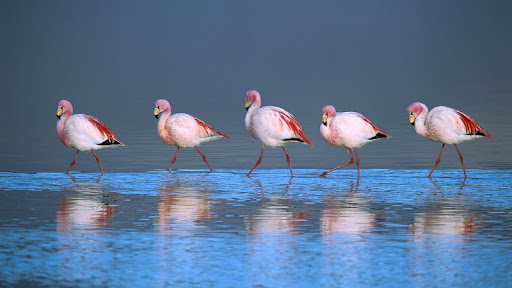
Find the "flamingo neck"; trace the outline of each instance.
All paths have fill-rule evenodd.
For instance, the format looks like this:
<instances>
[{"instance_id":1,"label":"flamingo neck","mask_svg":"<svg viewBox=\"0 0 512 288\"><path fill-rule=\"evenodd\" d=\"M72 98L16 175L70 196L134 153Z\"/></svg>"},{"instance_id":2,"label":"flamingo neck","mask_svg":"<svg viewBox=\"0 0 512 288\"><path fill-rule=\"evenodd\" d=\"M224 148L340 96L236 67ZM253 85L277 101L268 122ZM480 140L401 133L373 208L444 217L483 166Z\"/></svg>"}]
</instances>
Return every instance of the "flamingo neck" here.
<instances>
[{"instance_id":1,"label":"flamingo neck","mask_svg":"<svg viewBox=\"0 0 512 288\"><path fill-rule=\"evenodd\" d=\"M166 127L165 129L165 125L171 114L171 113L170 109L168 109L163 112L160 115L158 122L158 131L159 135L163 140L167 135L168 133Z\"/></svg>"},{"instance_id":2,"label":"flamingo neck","mask_svg":"<svg viewBox=\"0 0 512 288\"><path fill-rule=\"evenodd\" d=\"M68 146L68 139L66 134L64 130L66 121L72 113L72 109L71 111L67 110L64 114L63 113L57 123L56 127L58 136L62 144Z\"/></svg>"},{"instance_id":3,"label":"flamingo neck","mask_svg":"<svg viewBox=\"0 0 512 288\"><path fill-rule=\"evenodd\" d=\"M252 116L256 110L260 108L262 102L256 101L254 102L253 102L249 109L247 111L245 118L245 125L247 130L254 136L252 129Z\"/></svg>"},{"instance_id":4,"label":"flamingo neck","mask_svg":"<svg viewBox=\"0 0 512 288\"><path fill-rule=\"evenodd\" d=\"M415 121L414 126L417 133L418 134L427 138L429 138L428 133L426 126L426 116L428 112L428 111L424 112L423 112L419 115L418 116Z\"/></svg>"}]
</instances>

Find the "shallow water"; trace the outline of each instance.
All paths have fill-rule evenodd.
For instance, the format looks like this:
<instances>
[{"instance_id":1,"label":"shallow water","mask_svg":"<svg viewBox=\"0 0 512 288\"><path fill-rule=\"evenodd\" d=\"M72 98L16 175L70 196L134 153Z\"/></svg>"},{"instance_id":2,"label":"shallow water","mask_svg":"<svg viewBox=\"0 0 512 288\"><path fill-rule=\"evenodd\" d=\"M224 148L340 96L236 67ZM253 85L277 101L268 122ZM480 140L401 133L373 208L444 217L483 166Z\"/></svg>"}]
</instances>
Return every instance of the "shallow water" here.
<instances>
[{"instance_id":1,"label":"shallow water","mask_svg":"<svg viewBox=\"0 0 512 288\"><path fill-rule=\"evenodd\" d=\"M428 170L362 170L359 184L354 170L336 171L323 178L317 176L322 170L295 170L296 177L289 179L287 170L270 170L260 169L250 178L245 177L245 170L217 170L207 175L204 170L154 171L143 173L108 173L101 177L97 174L79 173L68 176L62 173L23 174L19 173L0 173L0 264L0 286L28 287L35 286L89 287L94 286L125 287L206 287L371 287L375 286L454 287L507 287L512 279L512 170L468 170L468 180L462 181L461 170L438 170L433 182L427 178Z\"/></svg>"}]
</instances>

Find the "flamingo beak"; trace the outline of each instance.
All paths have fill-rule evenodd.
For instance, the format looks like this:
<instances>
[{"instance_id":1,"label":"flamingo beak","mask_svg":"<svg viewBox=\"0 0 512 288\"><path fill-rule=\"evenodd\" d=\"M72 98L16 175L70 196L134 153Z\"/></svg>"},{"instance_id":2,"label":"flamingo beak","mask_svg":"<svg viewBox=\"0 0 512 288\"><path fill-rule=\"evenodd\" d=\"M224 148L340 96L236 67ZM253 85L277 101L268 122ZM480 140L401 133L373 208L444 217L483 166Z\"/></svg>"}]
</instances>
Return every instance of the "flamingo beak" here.
<instances>
[{"instance_id":1,"label":"flamingo beak","mask_svg":"<svg viewBox=\"0 0 512 288\"><path fill-rule=\"evenodd\" d=\"M62 108L59 107L56 113L57 118L60 119L62 114L63 114L63 112Z\"/></svg>"},{"instance_id":2,"label":"flamingo beak","mask_svg":"<svg viewBox=\"0 0 512 288\"><path fill-rule=\"evenodd\" d=\"M322 121L323 125L327 126L327 122L328 116L327 114L323 114Z\"/></svg>"},{"instance_id":3,"label":"flamingo beak","mask_svg":"<svg viewBox=\"0 0 512 288\"><path fill-rule=\"evenodd\" d=\"M157 117L157 120L160 113L160 111L158 107L157 106L154 110L154 115L156 119Z\"/></svg>"},{"instance_id":4,"label":"flamingo beak","mask_svg":"<svg viewBox=\"0 0 512 288\"><path fill-rule=\"evenodd\" d=\"M411 125L415 126L415 121L416 117L412 114L410 115L409 116L409 121Z\"/></svg>"},{"instance_id":5,"label":"flamingo beak","mask_svg":"<svg viewBox=\"0 0 512 288\"><path fill-rule=\"evenodd\" d=\"M252 103L248 100L245 102L245 108L247 111L250 107Z\"/></svg>"}]
</instances>

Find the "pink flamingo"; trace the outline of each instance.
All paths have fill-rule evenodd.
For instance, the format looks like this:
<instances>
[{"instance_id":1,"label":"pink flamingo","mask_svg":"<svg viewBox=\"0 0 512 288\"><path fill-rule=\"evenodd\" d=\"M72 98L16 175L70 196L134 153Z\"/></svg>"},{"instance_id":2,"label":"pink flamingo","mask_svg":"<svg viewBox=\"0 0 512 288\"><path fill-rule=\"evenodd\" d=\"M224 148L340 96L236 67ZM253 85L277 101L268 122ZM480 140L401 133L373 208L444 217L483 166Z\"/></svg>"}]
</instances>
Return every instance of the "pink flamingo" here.
<instances>
[{"instance_id":1,"label":"pink flamingo","mask_svg":"<svg viewBox=\"0 0 512 288\"><path fill-rule=\"evenodd\" d=\"M164 143L173 146L177 146L176 152L167 169L170 172L171 167L177 159L178 152L180 148L189 148L194 147L201 155L211 172L212 168L208 162L206 156L197 148L201 143L216 140L222 137L230 139L230 137L214 129L203 121L193 116L183 113L178 113L171 116L171 107L168 101L163 99L160 99L155 102L154 116L158 119L159 114L162 114L158 122L158 132L161 139Z\"/></svg>"},{"instance_id":2,"label":"pink flamingo","mask_svg":"<svg viewBox=\"0 0 512 288\"><path fill-rule=\"evenodd\" d=\"M269 106L261 107L261 98L259 92L255 90L251 90L246 93L245 109L247 110L245 121L245 125L248 131L255 139L260 140L263 144L259 158L254 166L247 175L248 176L261 162L265 146L274 147L281 147L286 156L286 158L290 171L292 177L294 177L289 156L286 151L284 145L294 142L301 142L313 146L312 142L305 135L298 121L294 118L292 114L281 108L273 106Z\"/></svg>"},{"instance_id":3,"label":"pink flamingo","mask_svg":"<svg viewBox=\"0 0 512 288\"><path fill-rule=\"evenodd\" d=\"M65 173L68 174L75 163L80 151L91 151L95 158L99 166L102 175L104 174L100 160L94 151L99 149L116 147L124 145L107 126L102 123L96 118L92 116L81 114L77 114L73 115L73 108L71 103L66 100L61 100L58 104L58 109L56 114L59 120L57 122L57 133L61 142L68 147L78 149L73 160Z\"/></svg>"},{"instance_id":4,"label":"pink flamingo","mask_svg":"<svg viewBox=\"0 0 512 288\"><path fill-rule=\"evenodd\" d=\"M358 178L360 174L360 161L356 150L366 144L381 138L390 138L389 134L378 128L367 118L361 114L356 112L348 112L336 113L335 107L328 105L322 108L323 115L322 122L320 129L321 134L327 143L333 146L338 146L346 148L350 153L350 161L342 165L324 172L319 176L325 176L332 171L345 167L354 163L352 149L355 152Z\"/></svg>"},{"instance_id":5,"label":"pink flamingo","mask_svg":"<svg viewBox=\"0 0 512 288\"><path fill-rule=\"evenodd\" d=\"M416 102L410 105L407 109L409 116L409 122L414 126L416 131L419 135L423 136L432 141L443 143L440 153L428 177L430 178L434 170L440 162L443 151L446 144L454 145L458 153L464 174L464 179L467 178L464 166L464 161L457 144L468 140L472 140L484 136L492 140L494 139L489 133L479 126L477 122L467 115L457 110L443 106L434 107L429 113L427 106L422 103Z\"/></svg>"}]
</instances>

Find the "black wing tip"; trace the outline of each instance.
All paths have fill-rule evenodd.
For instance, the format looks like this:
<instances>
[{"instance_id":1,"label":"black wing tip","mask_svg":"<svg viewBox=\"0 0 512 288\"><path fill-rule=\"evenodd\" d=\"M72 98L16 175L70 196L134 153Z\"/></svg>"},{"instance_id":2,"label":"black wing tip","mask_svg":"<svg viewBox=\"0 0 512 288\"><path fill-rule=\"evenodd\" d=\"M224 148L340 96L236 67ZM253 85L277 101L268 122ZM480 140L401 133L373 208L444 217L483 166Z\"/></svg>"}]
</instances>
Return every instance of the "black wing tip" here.
<instances>
[{"instance_id":1,"label":"black wing tip","mask_svg":"<svg viewBox=\"0 0 512 288\"><path fill-rule=\"evenodd\" d=\"M102 145L106 146L113 145L123 145L123 144L115 139L109 140L111 139L108 139L103 142L97 145Z\"/></svg>"},{"instance_id":2,"label":"black wing tip","mask_svg":"<svg viewBox=\"0 0 512 288\"><path fill-rule=\"evenodd\" d=\"M288 138L281 140L287 142L289 141L290 142L300 142L304 143L305 141L299 138Z\"/></svg>"},{"instance_id":3,"label":"black wing tip","mask_svg":"<svg viewBox=\"0 0 512 288\"><path fill-rule=\"evenodd\" d=\"M388 138L389 136L380 132L378 132L375 136L369 139L370 140L374 140L382 138Z\"/></svg>"}]
</instances>

